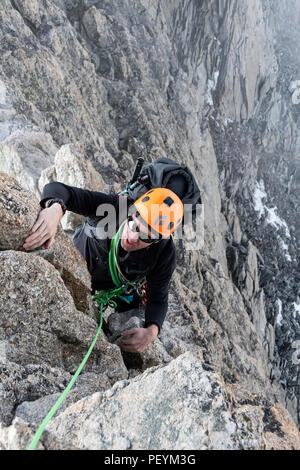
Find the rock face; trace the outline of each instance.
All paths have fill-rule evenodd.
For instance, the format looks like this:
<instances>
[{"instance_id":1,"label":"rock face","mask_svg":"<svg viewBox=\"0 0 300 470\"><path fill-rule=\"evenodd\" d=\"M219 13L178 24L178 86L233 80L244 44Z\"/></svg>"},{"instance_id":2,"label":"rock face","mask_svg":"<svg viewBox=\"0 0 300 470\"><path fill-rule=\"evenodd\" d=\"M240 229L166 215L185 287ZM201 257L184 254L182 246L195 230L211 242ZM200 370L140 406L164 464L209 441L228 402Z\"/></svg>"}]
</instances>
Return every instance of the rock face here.
<instances>
[{"instance_id":1,"label":"rock face","mask_svg":"<svg viewBox=\"0 0 300 470\"><path fill-rule=\"evenodd\" d=\"M91 318L76 309L72 298L65 286L58 272L51 264L39 257L10 250L0 253L1 261L1 269L6 275L1 277L0 322L0 331L4 362L1 377L3 394L2 402L3 414L1 418L6 424L16 405L26 400L57 392L61 389L61 379L65 384L65 377L62 372L58 376L58 381L51 387L51 382L55 382L52 371L45 372L50 387L41 387L39 376L40 372L38 367L31 365L32 373L28 365L41 364L74 373L84 356L83 352L88 349L97 328L97 323ZM93 372L102 376L102 384L111 385L112 381L127 377L127 371L123 364L119 348L108 343L102 335L95 347L93 354L85 368L85 372ZM26 375L31 375L27 385L25 380Z\"/></svg>"},{"instance_id":2,"label":"rock face","mask_svg":"<svg viewBox=\"0 0 300 470\"><path fill-rule=\"evenodd\" d=\"M41 209L38 201L32 193L26 190L13 178L2 172L0 174L0 225L1 243L0 241L1 250L19 250L24 251L22 246L25 240L29 236L32 227L36 221ZM33 250L33 253L45 258L57 268L71 293L79 309L85 311L91 309L90 295L91 289L91 279L84 260L81 254L75 249L70 240L64 233L60 226L58 228L56 238L51 248L46 250L40 249Z\"/></svg>"},{"instance_id":3,"label":"rock face","mask_svg":"<svg viewBox=\"0 0 300 470\"><path fill-rule=\"evenodd\" d=\"M44 184L53 181L105 191L125 189L137 156L149 161L166 155L188 166L198 181L204 206L203 243L194 250L183 240L177 240L177 268L172 285L168 315L158 340L144 355L121 357L116 338L122 327L139 324L140 318L109 317L89 366L44 437L40 448L164 448L299 448L299 435L289 416L299 425L300 388L297 343L300 337L299 244L299 69L299 3L295 0L254 0L250 2L115 0L51 0L39 1L2 0L0 12L0 187L1 333L0 342L1 376L1 411L0 447L25 449L36 427L70 377L87 347L97 323L90 297L90 280L84 261L60 227L53 249L23 253L20 248L39 212L38 200ZM62 226L70 235L81 218L69 213ZM133 427L127 419L138 399L138 418ZM181 408L177 397L182 397L189 406ZM125 425L118 424L117 404ZM106 411L107 426L97 409ZM162 409L154 406L159 399Z\"/></svg>"},{"instance_id":4,"label":"rock face","mask_svg":"<svg viewBox=\"0 0 300 470\"><path fill-rule=\"evenodd\" d=\"M237 429L223 397L220 385L214 376L201 369L201 364L189 355L182 355L168 366L155 371L150 371L130 382L119 383L106 394L97 394L76 404L76 409L69 408L68 412L75 414L78 418L78 428L74 419L71 428L63 426L69 421L63 414L52 423L48 431L60 440L67 435L76 448L107 449L121 448L126 449L185 449L222 449L239 448L239 443L235 444L233 435ZM85 409L92 413L91 422L84 419ZM91 431L85 441L86 431L81 426L82 421ZM104 416L114 416L113 410L118 410L113 421L108 421ZM253 442L249 443L249 447L254 447ZM114 435L110 432L114 428ZM98 409L97 413L92 411Z\"/></svg>"},{"instance_id":5,"label":"rock face","mask_svg":"<svg viewBox=\"0 0 300 470\"><path fill-rule=\"evenodd\" d=\"M85 155L83 146L79 142L73 145L68 144L61 147L55 156L54 164L50 173L48 168L42 172L39 184L40 190L42 191L44 185L53 181L58 181L73 186L94 191L103 191L104 182L101 176L93 167L90 161ZM63 229L72 233L75 229L77 225L81 223L84 218L83 216L67 211L61 222Z\"/></svg>"},{"instance_id":6,"label":"rock face","mask_svg":"<svg viewBox=\"0 0 300 470\"><path fill-rule=\"evenodd\" d=\"M9 177L6 173L0 172L0 209L1 233L0 250L13 249L21 249L25 239L28 235L38 216L40 208L37 200L33 199L31 194L19 185L15 179Z\"/></svg>"},{"instance_id":7,"label":"rock face","mask_svg":"<svg viewBox=\"0 0 300 470\"><path fill-rule=\"evenodd\" d=\"M41 171L49 166L57 149L50 134L41 130L37 123L29 122L25 115L19 113L17 109L13 106L9 90L4 82L0 79L0 171L3 171L17 180L24 188L33 192L38 196L37 181ZM29 99L33 99L31 94Z\"/></svg>"},{"instance_id":8,"label":"rock face","mask_svg":"<svg viewBox=\"0 0 300 470\"><path fill-rule=\"evenodd\" d=\"M90 435L88 441L84 442L84 429L77 430L74 422L72 429L62 428L64 419L53 421L50 431L60 438L65 435L69 435L77 448L89 446L94 449L103 449L120 447L124 449L162 449L167 447L173 449L230 448L233 444L226 440L233 434L236 429L222 397L220 386L209 373L204 372L194 359L187 355L173 361L171 365L159 370L149 372L129 383L120 383L105 396L97 394L89 398L88 411L100 406L102 413L97 412L97 421L94 420L94 438ZM112 407L118 410L116 420L109 422L104 419L104 415L112 416ZM84 412L86 402L81 401L78 405L77 417ZM134 426L129 426L129 422L134 418ZM113 441L111 434L111 429L115 430ZM132 401L128 403L128 397L132 397Z\"/></svg>"}]
</instances>

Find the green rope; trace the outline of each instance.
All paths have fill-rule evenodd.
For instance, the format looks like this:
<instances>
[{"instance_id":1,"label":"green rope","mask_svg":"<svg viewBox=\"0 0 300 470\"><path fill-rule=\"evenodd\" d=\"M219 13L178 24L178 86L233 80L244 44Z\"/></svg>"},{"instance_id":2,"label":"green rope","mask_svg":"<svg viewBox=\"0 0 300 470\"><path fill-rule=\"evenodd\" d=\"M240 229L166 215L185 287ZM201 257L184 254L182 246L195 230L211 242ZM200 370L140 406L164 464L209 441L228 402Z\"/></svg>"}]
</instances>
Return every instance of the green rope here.
<instances>
[{"instance_id":1,"label":"green rope","mask_svg":"<svg viewBox=\"0 0 300 470\"><path fill-rule=\"evenodd\" d=\"M98 301L100 308L100 323L97 331L89 349L85 356L68 385L59 398L48 413L42 422L35 434L27 450L35 450L36 447L47 425L54 415L67 396L86 363L95 345L102 327L103 319L103 308L109 306L115 308L117 305L116 301L112 299L118 297L122 298L122 294L124 291L123 286L105 291L97 291L95 296L91 299Z\"/></svg>"},{"instance_id":2,"label":"green rope","mask_svg":"<svg viewBox=\"0 0 300 470\"><path fill-rule=\"evenodd\" d=\"M109 263L109 268L110 274L115 285L115 286L120 287L123 283L121 278L120 277L121 274L118 269L116 259L118 255L118 246L120 238L120 234L124 226L126 221L120 225L119 229L115 235L111 240L110 248L109 253L108 259ZM124 279L123 279L124 282L126 280Z\"/></svg>"},{"instance_id":3,"label":"green rope","mask_svg":"<svg viewBox=\"0 0 300 470\"><path fill-rule=\"evenodd\" d=\"M120 280L115 260L116 247L118 243L119 239L120 232L124 224L122 224L117 232L113 238L112 237L111 244L109 254L109 267L111 276L114 283L119 288L122 284L121 280Z\"/></svg>"}]
</instances>

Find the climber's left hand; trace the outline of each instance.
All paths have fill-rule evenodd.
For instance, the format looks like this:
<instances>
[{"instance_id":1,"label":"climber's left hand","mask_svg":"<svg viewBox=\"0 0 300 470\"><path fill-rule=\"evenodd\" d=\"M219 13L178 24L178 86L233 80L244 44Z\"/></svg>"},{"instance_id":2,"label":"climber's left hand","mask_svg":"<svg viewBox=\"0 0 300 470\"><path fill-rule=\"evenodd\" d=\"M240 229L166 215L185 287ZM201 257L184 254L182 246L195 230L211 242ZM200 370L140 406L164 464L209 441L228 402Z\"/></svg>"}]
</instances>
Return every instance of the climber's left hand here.
<instances>
[{"instance_id":1,"label":"climber's left hand","mask_svg":"<svg viewBox=\"0 0 300 470\"><path fill-rule=\"evenodd\" d=\"M122 338L120 344L123 351L128 352L143 352L151 342L155 340L158 334L158 327L153 324L145 328L137 328L126 330L121 333Z\"/></svg>"}]
</instances>

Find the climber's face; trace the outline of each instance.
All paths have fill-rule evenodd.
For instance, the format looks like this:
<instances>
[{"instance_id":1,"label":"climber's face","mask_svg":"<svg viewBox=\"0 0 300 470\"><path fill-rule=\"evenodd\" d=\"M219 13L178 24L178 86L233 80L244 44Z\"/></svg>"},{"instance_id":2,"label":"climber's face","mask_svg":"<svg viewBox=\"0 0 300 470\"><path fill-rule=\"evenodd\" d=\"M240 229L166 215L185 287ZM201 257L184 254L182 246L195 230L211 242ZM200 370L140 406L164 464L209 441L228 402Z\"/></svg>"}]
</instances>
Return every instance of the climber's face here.
<instances>
[{"instance_id":1,"label":"climber's face","mask_svg":"<svg viewBox=\"0 0 300 470\"><path fill-rule=\"evenodd\" d=\"M150 246L150 244L155 243L158 241L153 235L149 229L134 215L128 217L125 225L123 231L121 238L121 244L122 248L126 251L135 251L143 249Z\"/></svg>"}]
</instances>

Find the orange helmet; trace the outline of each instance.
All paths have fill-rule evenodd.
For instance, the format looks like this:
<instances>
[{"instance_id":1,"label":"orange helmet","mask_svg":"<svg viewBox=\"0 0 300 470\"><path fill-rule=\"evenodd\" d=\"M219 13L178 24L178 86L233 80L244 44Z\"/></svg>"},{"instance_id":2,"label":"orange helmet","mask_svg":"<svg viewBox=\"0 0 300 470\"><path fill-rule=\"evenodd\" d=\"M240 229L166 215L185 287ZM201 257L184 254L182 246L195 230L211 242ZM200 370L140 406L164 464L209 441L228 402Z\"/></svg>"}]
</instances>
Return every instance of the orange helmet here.
<instances>
[{"instance_id":1,"label":"orange helmet","mask_svg":"<svg viewBox=\"0 0 300 470\"><path fill-rule=\"evenodd\" d=\"M155 188L150 190L134 202L134 206L143 220L153 229L154 233L164 237L169 237L180 224L182 222L183 214L183 205L179 197L172 191L166 188Z\"/></svg>"}]
</instances>

